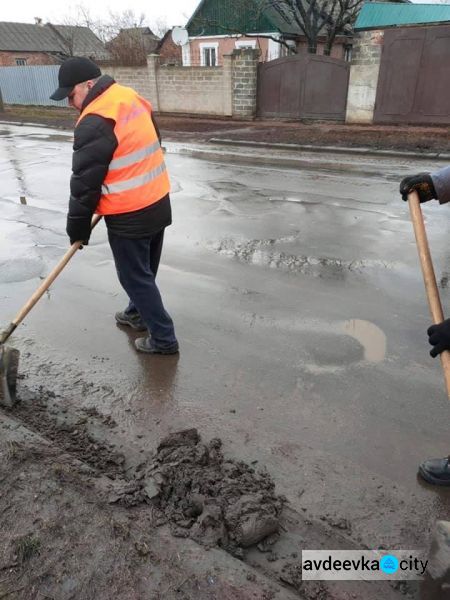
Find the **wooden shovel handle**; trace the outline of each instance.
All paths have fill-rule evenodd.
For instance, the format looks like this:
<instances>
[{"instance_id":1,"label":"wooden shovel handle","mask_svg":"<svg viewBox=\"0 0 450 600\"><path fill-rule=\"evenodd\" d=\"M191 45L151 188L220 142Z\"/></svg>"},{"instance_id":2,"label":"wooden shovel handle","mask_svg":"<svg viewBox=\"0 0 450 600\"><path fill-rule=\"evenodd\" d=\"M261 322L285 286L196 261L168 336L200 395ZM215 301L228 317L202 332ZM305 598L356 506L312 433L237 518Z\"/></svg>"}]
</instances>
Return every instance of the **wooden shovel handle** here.
<instances>
[{"instance_id":1,"label":"wooden shovel handle","mask_svg":"<svg viewBox=\"0 0 450 600\"><path fill-rule=\"evenodd\" d=\"M427 297L432 318L434 324L438 324L444 322L444 317L431 256L424 223L419 197L415 190L408 195L408 202L410 210L423 276ZM450 351L444 351L440 355L448 397L450 398Z\"/></svg>"},{"instance_id":2,"label":"wooden shovel handle","mask_svg":"<svg viewBox=\"0 0 450 600\"><path fill-rule=\"evenodd\" d=\"M60 261L49 274L17 314L11 324L17 327L34 306L48 289L64 268L73 256L82 245L81 241L72 244L68 251L65 254ZM100 215L94 215L91 224L91 230L95 227L102 218Z\"/></svg>"}]
</instances>

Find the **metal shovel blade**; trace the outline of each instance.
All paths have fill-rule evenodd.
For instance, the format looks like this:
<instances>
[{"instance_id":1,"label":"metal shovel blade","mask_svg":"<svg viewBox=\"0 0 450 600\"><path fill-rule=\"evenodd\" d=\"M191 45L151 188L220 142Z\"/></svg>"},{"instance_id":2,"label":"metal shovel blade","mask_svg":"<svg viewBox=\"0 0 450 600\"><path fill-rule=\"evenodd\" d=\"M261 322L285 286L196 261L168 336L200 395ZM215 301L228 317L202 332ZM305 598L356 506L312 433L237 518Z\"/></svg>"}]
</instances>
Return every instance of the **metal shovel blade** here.
<instances>
[{"instance_id":1,"label":"metal shovel blade","mask_svg":"<svg viewBox=\"0 0 450 600\"><path fill-rule=\"evenodd\" d=\"M17 349L0 344L0 404L9 408L13 407L16 401L16 390L17 376L20 353Z\"/></svg>"}]
</instances>

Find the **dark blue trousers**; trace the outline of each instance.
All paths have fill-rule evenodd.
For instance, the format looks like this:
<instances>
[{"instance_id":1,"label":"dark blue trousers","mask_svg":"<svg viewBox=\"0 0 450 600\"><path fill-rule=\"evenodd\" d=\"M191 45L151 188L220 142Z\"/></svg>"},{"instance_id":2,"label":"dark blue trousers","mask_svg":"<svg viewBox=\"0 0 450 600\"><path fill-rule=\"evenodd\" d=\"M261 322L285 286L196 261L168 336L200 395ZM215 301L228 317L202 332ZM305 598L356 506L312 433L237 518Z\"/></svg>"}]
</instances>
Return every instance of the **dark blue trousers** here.
<instances>
[{"instance_id":1,"label":"dark blue trousers","mask_svg":"<svg viewBox=\"0 0 450 600\"><path fill-rule=\"evenodd\" d=\"M158 269L163 245L164 229L149 237L138 239L132 239L121 237L108 231L108 236L114 259L119 281L129 297L129 304L125 312L139 314L150 332L152 340L152 345L162 348L171 346L177 342L172 319L165 309L155 279Z\"/></svg>"}]
</instances>

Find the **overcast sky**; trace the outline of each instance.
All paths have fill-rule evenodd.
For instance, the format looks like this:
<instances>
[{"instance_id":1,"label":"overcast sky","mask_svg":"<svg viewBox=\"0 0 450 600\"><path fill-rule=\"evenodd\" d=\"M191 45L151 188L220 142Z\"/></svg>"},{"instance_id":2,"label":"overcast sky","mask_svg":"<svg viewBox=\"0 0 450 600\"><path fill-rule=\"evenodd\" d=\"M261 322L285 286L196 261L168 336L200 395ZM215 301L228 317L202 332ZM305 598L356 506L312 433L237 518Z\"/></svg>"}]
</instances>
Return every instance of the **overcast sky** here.
<instances>
[{"instance_id":1,"label":"overcast sky","mask_svg":"<svg viewBox=\"0 0 450 600\"><path fill-rule=\"evenodd\" d=\"M184 26L198 4L200 0L126 0L107 0L85 1L69 3L59 0L40 0L36 2L25 0L14 2L10 0L1 0L0 21L19 22L34 22L34 17L41 17L45 22L50 21L56 23L76 14L76 6L81 4L89 8L89 13L93 19L102 19L111 12L116 13L122 13L126 9L132 10L138 17L143 13L147 17L146 22L150 24L162 18L170 26Z\"/></svg>"}]
</instances>

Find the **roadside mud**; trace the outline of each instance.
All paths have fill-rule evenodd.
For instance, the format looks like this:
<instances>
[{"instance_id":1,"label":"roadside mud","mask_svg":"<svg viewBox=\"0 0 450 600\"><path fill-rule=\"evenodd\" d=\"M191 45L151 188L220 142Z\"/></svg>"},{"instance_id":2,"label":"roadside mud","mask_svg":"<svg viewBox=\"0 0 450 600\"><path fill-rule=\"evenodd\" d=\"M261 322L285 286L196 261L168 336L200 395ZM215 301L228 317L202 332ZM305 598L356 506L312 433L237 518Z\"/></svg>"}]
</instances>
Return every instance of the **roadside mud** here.
<instances>
[{"instance_id":1,"label":"roadside mud","mask_svg":"<svg viewBox=\"0 0 450 600\"><path fill-rule=\"evenodd\" d=\"M156 527L152 509L146 504L130 508L109 504L103 499L111 481L56 447L0 414L0 531L0 598L13 598L17 600L34 600L41 598L64 600L209 600L213 598L224 600L295 600L295 594L222 551L214 549L208 550L188 539L177 539L172 536L168 527Z\"/></svg>"},{"instance_id":2,"label":"roadside mud","mask_svg":"<svg viewBox=\"0 0 450 600\"><path fill-rule=\"evenodd\" d=\"M0 526L3 536L0 546L0 569L5 575L0 591L21 599L34 599L37 595L64 600L71 598L105 600L110 598L177 599L263 600L303 598L307 600L347 600L354 598L394 600L399 595L389 584L371 585L370 590L362 582L348 587L340 582L302 582L300 552L306 541L313 547L352 548L352 542L341 534L347 524L331 522L314 523L296 513L283 496L276 495L271 475L244 462L224 457L220 438L204 442L196 428L173 432L159 442L154 453L131 465L128 454L117 453L115 445L99 440L94 428L102 423L111 435L117 424L94 408L66 410L51 393L42 390L38 398L26 398L6 413L17 420L6 424L0 411L0 504Z\"/></svg>"},{"instance_id":3,"label":"roadside mud","mask_svg":"<svg viewBox=\"0 0 450 600\"><path fill-rule=\"evenodd\" d=\"M69 422L63 418L58 419L50 415L47 409L47 399L34 399L32 403L18 403L10 413L27 425L32 430L42 435L47 439L54 443L62 450L70 454L102 474L112 479L124 476L124 469L125 457L110 445L101 443L92 436L86 426L88 415L80 417L73 422Z\"/></svg>"},{"instance_id":4,"label":"roadside mud","mask_svg":"<svg viewBox=\"0 0 450 600\"><path fill-rule=\"evenodd\" d=\"M285 498L275 494L274 483L266 471L258 471L243 462L232 459L224 459L221 440L217 438L203 444L197 429L174 432L161 441L152 457L141 462L131 470L126 468L124 455L116 451L113 446L97 440L88 429L88 417L102 417L95 410L77 419L75 423L50 415L45 398L31 402L19 402L11 413L33 430L57 445L61 449L89 466L99 475L105 476L111 480L111 489L107 497L108 503L132 508L144 503L151 504L155 511L157 527L168 524L173 537L189 538L207 547L219 547L241 559L245 549L257 544L269 536L276 536ZM107 423L111 428L115 424Z\"/></svg>"},{"instance_id":5,"label":"roadside mud","mask_svg":"<svg viewBox=\"0 0 450 600\"><path fill-rule=\"evenodd\" d=\"M243 557L243 549L259 543L264 539L278 533L280 516L286 499L275 494L273 481L268 473L263 471L257 472L244 462L231 459L225 460L221 451L222 441L216 438L204 444L196 428L173 433L161 441L153 460L139 464L134 475L135 485L117 494L110 500L127 504L149 500L161 513L158 523L162 524L169 523L172 534L176 537L188 537L208 547L218 546L239 557Z\"/></svg>"}]
</instances>

